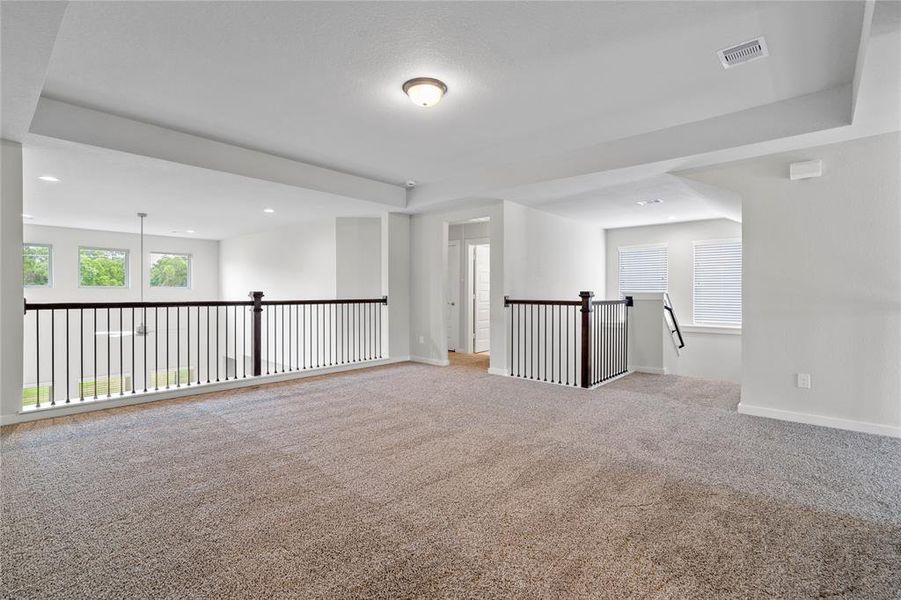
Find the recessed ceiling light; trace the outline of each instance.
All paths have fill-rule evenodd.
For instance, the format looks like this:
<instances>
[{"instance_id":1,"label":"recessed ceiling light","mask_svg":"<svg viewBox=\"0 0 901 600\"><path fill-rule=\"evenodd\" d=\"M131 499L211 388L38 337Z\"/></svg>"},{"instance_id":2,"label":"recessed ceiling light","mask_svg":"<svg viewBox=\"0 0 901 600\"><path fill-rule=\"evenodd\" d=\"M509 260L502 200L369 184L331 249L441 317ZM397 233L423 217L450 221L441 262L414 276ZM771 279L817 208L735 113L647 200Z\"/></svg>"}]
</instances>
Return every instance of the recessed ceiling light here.
<instances>
[{"instance_id":1,"label":"recessed ceiling light","mask_svg":"<svg viewBox=\"0 0 901 600\"><path fill-rule=\"evenodd\" d=\"M637 201L636 204L640 206L644 206L648 204L648 202L646 201Z\"/></svg>"},{"instance_id":2,"label":"recessed ceiling light","mask_svg":"<svg viewBox=\"0 0 901 600\"><path fill-rule=\"evenodd\" d=\"M423 107L430 107L438 104L447 90L447 85L438 79L427 77L419 77L407 81L401 87L415 105Z\"/></svg>"},{"instance_id":3,"label":"recessed ceiling light","mask_svg":"<svg viewBox=\"0 0 901 600\"><path fill-rule=\"evenodd\" d=\"M40 180L48 182L57 182L61 181L56 177L51 175L43 175L39 177Z\"/></svg>"},{"instance_id":4,"label":"recessed ceiling light","mask_svg":"<svg viewBox=\"0 0 901 600\"><path fill-rule=\"evenodd\" d=\"M275 213L275 210L271 208L265 208L263 211L264 213L271 214Z\"/></svg>"},{"instance_id":5,"label":"recessed ceiling light","mask_svg":"<svg viewBox=\"0 0 901 600\"><path fill-rule=\"evenodd\" d=\"M22 216L22 218L26 220L30 220L34 218L33 215L23 213Z\"/></svg>"},{"instance_id":6,"label":"recessed ceiling light","mask_svg":"<svg viewBox=\"0 0 901 600\"><path fill-rule=\"evenodd\" d=\"M674 215L670 215L668 218L668 220L675 220L678 218Z\"/></svg>"},{"instance_id":7,"label":"recessed ceiling light","mask_svg":"<svg viewBox=\"0 0 901 600\"><path fill-rule=\"evenodd\" d=\"M186 233L192 234L196 233L196 231L192 229L188 229L190 230L186 230Z\"/></svg>"},{"instance_id":8,"label":"recessed ceiling light","mask_svg":"<svg viewBox=\"0 0 901 600\"><path fill-rule=\"evenodd\" d=\"M645 206L651 204L660 204L664 202L663 200L658 198L659 199L645 200L644 200L636 202L639 206Z\"/></svg>"}]
</instances>

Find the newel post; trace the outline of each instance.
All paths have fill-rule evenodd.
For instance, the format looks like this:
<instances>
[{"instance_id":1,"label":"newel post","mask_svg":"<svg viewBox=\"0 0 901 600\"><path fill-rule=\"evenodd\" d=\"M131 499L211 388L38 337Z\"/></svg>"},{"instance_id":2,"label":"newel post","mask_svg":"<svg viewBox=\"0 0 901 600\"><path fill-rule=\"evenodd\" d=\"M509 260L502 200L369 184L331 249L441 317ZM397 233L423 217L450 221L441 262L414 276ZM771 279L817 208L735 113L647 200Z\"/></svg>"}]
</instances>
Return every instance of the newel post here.
<instances>
[{"instance_id":1,"label":"newel post","mask_svg":"<svg viewBox=\"0 0 901 600\"><path fill-rule=\"evenodd\" d=\"M253 299L252 318L252 372L253 376L259 376L262 374L261 355L262 306L262 299L265 294L261 291L255 291L248 294Z\"/></svg>"},{"instance_id":2,"label":"newel post","mask_svg":"<svg viewBox=\"0 0 901 600\"><path fill-rule=\"evenodd\" d=\"M592 304L592 299L595 294L591 291L582 291L579 295L581 299L581 350L580 354L581 362L581 387L589 389L591 380L590 339L590 318L593 307Z\"/></svg>"}]
</instances>

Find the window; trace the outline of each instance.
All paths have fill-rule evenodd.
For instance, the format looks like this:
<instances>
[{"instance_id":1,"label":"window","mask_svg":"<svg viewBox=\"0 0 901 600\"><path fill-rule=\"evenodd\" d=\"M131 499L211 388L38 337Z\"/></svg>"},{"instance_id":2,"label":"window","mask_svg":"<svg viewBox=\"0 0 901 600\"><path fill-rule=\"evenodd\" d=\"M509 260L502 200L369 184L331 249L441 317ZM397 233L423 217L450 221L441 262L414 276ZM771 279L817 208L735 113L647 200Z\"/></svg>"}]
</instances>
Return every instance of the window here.
<instances>
[{"instance_id":1,"label":"window","mask_svg":"<svg viewBox=\"0 0 901 600\"><path fill-rule=\"evenodd\" d=\"M668 288L668 261L666 245L652 245L654 246L622 247L618 249L619 263L619 288L620 294L648 292L666 292Z\"/></svg>"},{"instance_id":2,"label":"window","mask_svg":"<svg viewBox=\"0 0 901 600\"><path fill-rule=\"evenodd\" d=\"M23 244L23 285L26 287L50 287L52 284L51 271L52 273L52 259L51 246L39 244Z\"/></svg>"},{"instance_id":3,"label":"window","mask_svg":"<svg viewBox=\"0 0 901 600\"><path fill-rule=\"evenodd\" d=\"M150 287L157 287L190 288L191 272L191 255L168 253L150 253Z\"/></svg>"},{"instance_id":4,"label":"window","mask_svg":"<svg viewBox=\"0 0 901 600\"><path fill-rule=\"evenodd\" d=\"M79 248L79 279L81 287L128 287L128 250L92 248Z\"/></svg>"},{"instance_id":5,"label":"window","mask_svg":"<svg viewBox=\"0 0 901 600\"><path fill-rule=\"evenodd\" d=\"M742 318L742 240L708 240L694 242L693 320L695 324L726 326L741 326Z\"/></svg>"}]
</instances>

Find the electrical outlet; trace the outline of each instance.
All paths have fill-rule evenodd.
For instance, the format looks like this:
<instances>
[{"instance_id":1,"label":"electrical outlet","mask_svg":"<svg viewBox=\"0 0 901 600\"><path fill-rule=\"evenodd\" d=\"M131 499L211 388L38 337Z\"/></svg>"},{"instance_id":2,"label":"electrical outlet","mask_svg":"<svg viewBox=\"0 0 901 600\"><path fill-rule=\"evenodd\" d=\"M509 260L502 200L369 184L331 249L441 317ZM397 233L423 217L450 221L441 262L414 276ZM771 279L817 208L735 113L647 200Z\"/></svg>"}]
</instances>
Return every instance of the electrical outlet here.
<instances>
[{"instance_id":1,"label":"electrical outlet","mask_svg":"<svg viewBox=\"0 0 901 600\"><path fill-rule=\"evenodd\" d=\"M811 389L811 375L808 373L797 373L797 387L804 389Z\"/></svg>"},{"instance_id":2,"label":"electrical outlet","mask_svg":"<svg viewBox=\"0 0 901 600\"><path fill-rule=\"evenodd\" d=\"M424 344L424 336L420 335L419 338L419 344Z\"/></svg>"}]
</instances>

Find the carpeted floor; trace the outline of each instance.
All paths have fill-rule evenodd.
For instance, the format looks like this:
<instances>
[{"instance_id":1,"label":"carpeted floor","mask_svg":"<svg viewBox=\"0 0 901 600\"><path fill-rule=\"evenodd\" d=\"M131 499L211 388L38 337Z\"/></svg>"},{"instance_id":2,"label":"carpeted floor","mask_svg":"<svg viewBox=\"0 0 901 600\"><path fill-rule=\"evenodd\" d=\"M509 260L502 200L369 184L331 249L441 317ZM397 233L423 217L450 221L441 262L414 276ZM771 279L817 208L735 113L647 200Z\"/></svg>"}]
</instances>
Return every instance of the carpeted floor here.
<instances>
[{"instance_id":1,"label":"carpeted floor","mask_svg":"<svg viewBox=\"0 0 901 600\"><path fill-rule=\"evenodd\" d=\"M483 358L456 357L451 368L404 364L2 429L2 586L7 598L547 597L650 598L901 598L901 441L737 415L737 386L669 376L633 375L591 392L486 375Z\"/></svg>"}]
</instances>

